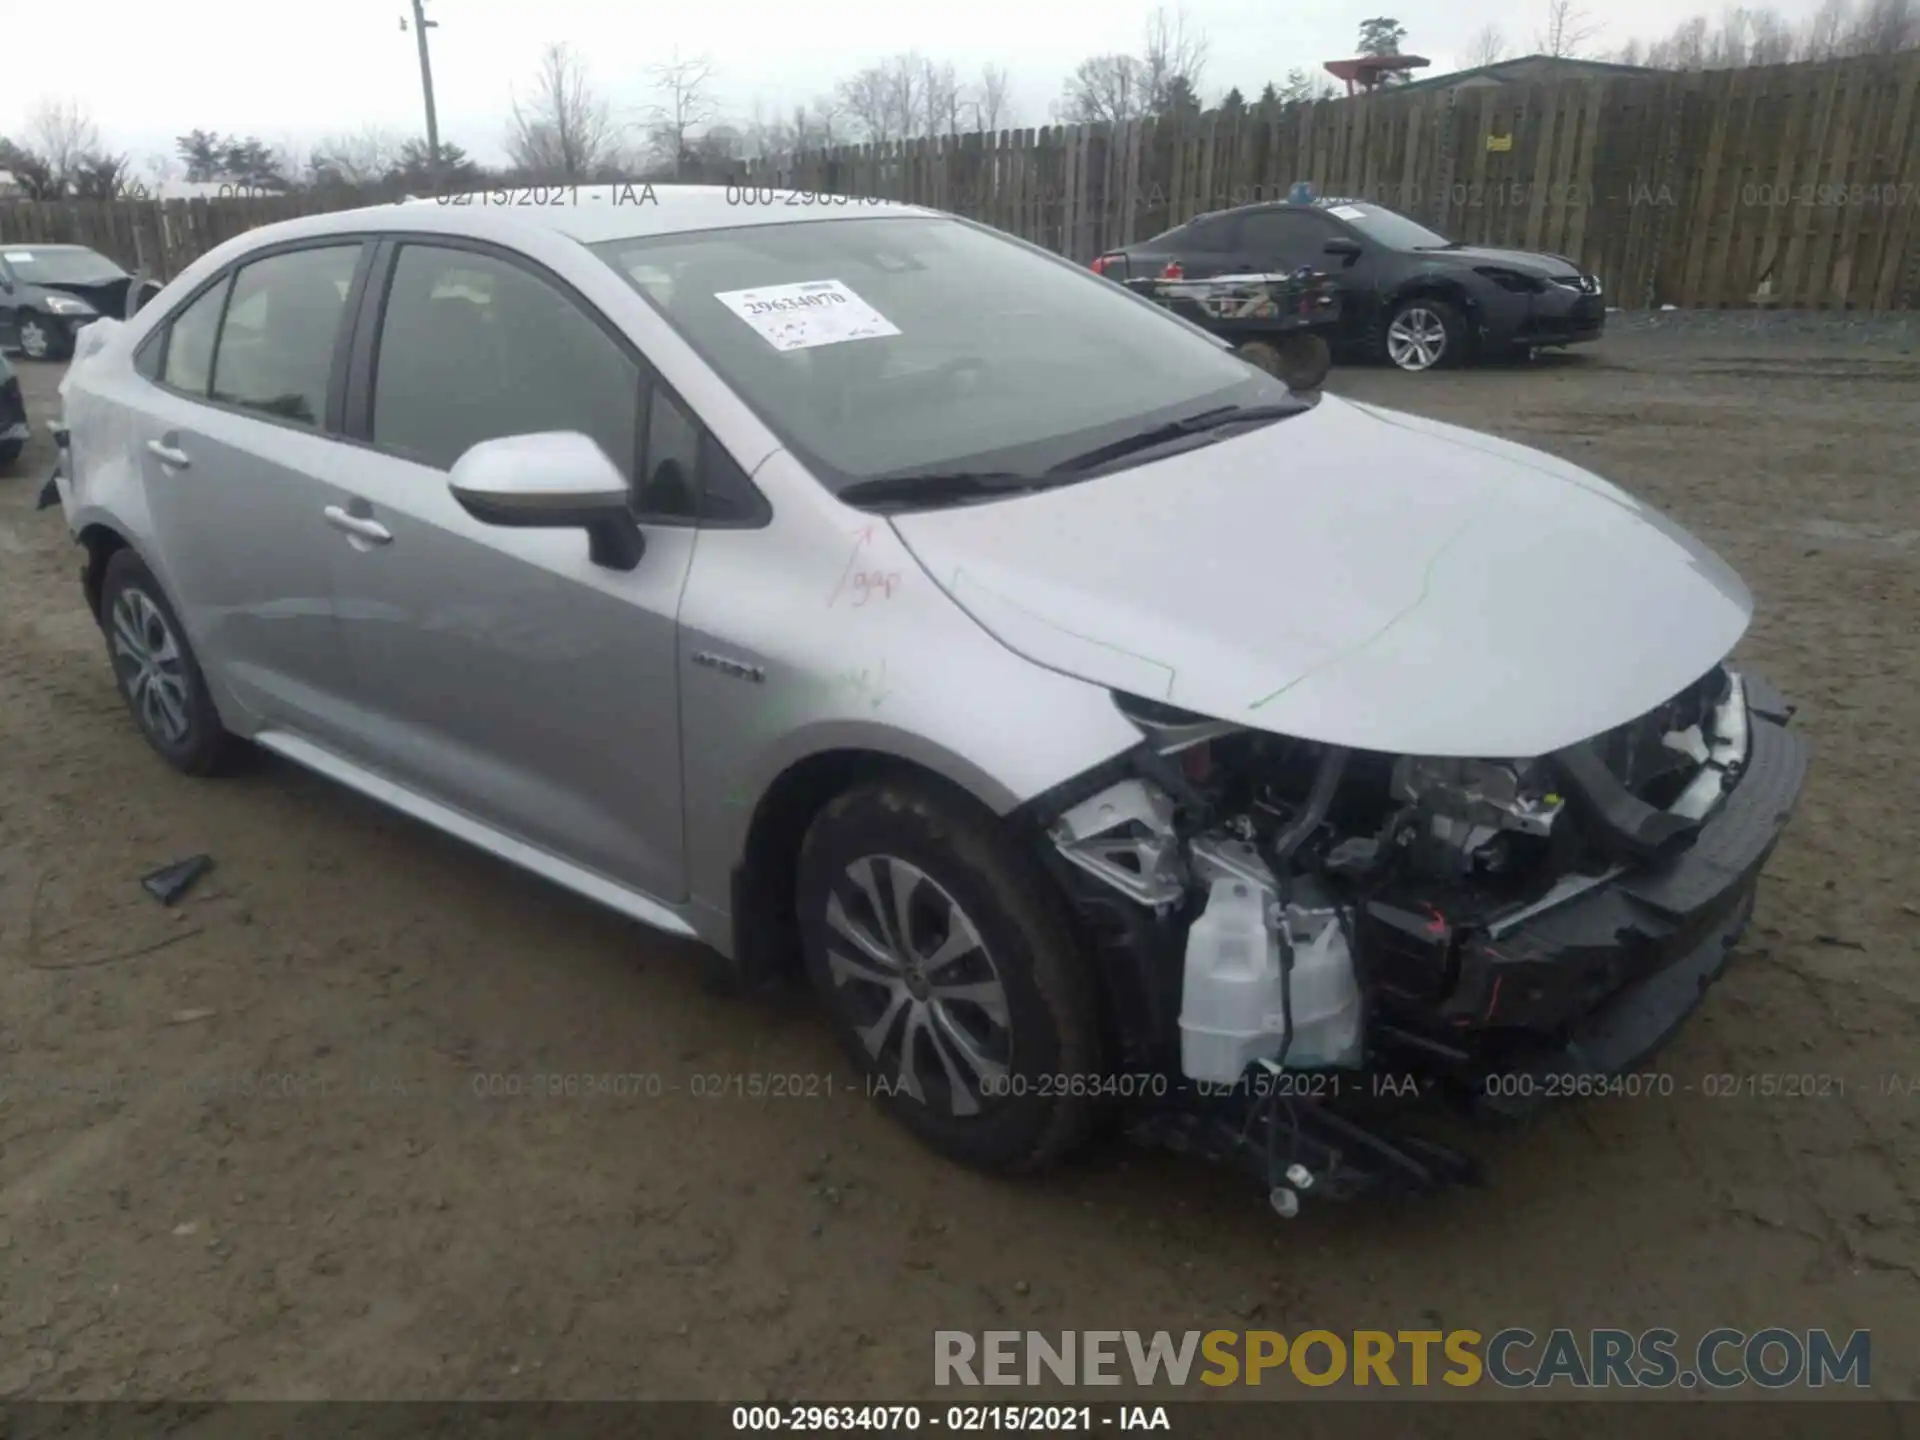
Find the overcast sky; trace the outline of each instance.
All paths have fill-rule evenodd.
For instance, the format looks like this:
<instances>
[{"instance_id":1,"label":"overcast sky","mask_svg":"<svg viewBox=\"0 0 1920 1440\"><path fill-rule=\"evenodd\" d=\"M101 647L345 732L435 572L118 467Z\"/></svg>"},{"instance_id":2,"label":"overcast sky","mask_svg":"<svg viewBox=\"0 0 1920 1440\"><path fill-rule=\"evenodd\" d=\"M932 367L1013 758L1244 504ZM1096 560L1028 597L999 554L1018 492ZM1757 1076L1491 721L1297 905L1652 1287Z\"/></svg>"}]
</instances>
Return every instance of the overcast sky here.
<instances>
[{"instance_id":1,"label":"overcast sky","mask_svg":"<svg viewBox=\"0 0 1920 1440\"><path fill-rule=\"evenodd\" d=\"M930 4L909 0L711 0L674 4L573 0L429 0L434 75L443 135L490 164L504 159L501 138L513 86L525 87L545 42L568 41L588 60L592 77L623 118L639 119L651 96L645 71L673 54L708 55L716 65L716 98L731 117L745 118L757 97L770 114L831 90L838 78L907 49L954 64L964 80L990 62L1009 69L1017 124L1042 125L1069 69L1089 53L1138 49L1150 3L1131 6L1108 0L978 0ZM78 100L91 112L110 148L131 154L137 171L150 153L173 151L173 137L195 127L292 143L302 152L321 137L377 125L410 135L424 133L415 42L398 24L409 0L175 0L160 10L130 10L124 0L61 0L21 13L35 18L26 36L14 24L9 39L50 44L56 63L9 65L0 94L0 133L19 135L35 102L47 95ZM1352 55L1359 21L1384 9L1409 30L1404 49L1434 61L1429 75L1460 66L1475 33L1491 20L1502 27L1512 54L1532 52L1548 0L1528 0L1518 9L1489 0L1292 0L1187 0L1187 20L1211 42L1202 88L1209 101L1235 84L1250 97L1291 68ZM1718 5L1642 0L1591 0L1590 11L1605 22L1591 45L1612 50L1630 38L1657 39L1697 7L1718 16ZM1779 8L1797 24L1814 0L1788 0Z\"/></svg>"}]
</instances>

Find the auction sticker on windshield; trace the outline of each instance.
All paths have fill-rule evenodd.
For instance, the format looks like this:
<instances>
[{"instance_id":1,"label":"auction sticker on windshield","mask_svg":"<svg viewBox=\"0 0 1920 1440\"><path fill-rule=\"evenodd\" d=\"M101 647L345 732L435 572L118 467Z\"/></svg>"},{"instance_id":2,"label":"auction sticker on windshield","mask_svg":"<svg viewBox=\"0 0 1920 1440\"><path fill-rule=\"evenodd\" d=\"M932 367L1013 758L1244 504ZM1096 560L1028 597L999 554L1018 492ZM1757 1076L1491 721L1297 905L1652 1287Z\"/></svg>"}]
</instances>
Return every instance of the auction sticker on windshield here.
<instances>
[{"instance_id":1,"label":"auction sticker on windshield","mask_svg":"<svg viewBox=\"0 0 1920 1440\"><path fill-rule=\"evenodd\" d=\"M1365 218L1364 212L1357 207L1349 206L1335 206L1328 211L1331 215L1348 220L1357 220Z\"/></svg>"},{"instance_id":2,"label":"auction sticker on windshield","mask_svg":"<svg viewBox=\"0 0 1920 1440\"><path fill-rule=\"evenodd\" d=\"M823 346L851 340L895 336L902 332L838 280L825 280L719 293L714 296L743 319L777 350L786 351Z\"/></svg>"},{"instance_id":3,"label":"auction sticker on windshield","mask_svg":"<svg viewBox=\"0 0 1920 1440\"><path fill-rule=\"evenodd\" d=\"M34 259L32 252L20 252L10 251L4 253L5 260L10 263L31 263Z\"/></svg>"}]
</instances>

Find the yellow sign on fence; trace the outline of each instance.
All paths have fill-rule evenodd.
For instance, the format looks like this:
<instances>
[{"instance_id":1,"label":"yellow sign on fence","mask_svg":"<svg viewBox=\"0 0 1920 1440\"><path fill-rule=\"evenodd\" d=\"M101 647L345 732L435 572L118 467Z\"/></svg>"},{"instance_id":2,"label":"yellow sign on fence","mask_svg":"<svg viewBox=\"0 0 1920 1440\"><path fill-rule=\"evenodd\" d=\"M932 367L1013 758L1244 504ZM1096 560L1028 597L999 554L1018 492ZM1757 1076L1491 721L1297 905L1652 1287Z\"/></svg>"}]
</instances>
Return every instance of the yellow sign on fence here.
<instances>
[{"instance_id":1,"label":"yellow sign on fence","mask_svg":"<svg viewBox=\"0 0 1920 1440\"><path fill-rule=\"evenodd\" d=\"M1486 151L1491 152L1503 152L1512 150L1513 137L1511 135L1497 136L1489 134L1486 139Z\"/></svg>"}]
</instances>

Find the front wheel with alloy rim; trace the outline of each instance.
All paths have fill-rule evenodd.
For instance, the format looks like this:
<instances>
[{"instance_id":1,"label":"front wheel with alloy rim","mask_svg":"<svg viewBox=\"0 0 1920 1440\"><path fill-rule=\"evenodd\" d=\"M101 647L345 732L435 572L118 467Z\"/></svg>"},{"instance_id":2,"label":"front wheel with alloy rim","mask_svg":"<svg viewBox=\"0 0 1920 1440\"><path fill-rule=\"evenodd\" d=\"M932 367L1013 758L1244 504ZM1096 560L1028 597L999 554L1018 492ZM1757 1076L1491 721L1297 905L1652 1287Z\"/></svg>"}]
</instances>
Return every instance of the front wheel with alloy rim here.
<instances>
[{"instance_id":1,"label":"front wheel with alloy rim","mask_svg":"<svg viewBox=\"0 0 1920 1440\"><path fill-rule=\"evenodd\" d=\"M857 787L830 802L812 824L802 847L795 895L807 967L866 1089L921 1139L952 1158L998 1171L1031 1170L1067 1152L1086 1137L1097 1115L1098 1099L1069 1078L1097 1076L1101 1047L1093 980L1050 884L991 816L962 797L910 781L889 781Z\"/></svg>"},{"instance_id":2,"label":"front wheel with alloy rim","mask_svg":"<svg viewBox=\"0 0 1920 1440\"><path fill-rule=\"evenodd\" d=\"M1445 301L1429 297L1418 297L1402 302L1392 311L1384 331L1385 358L1402 370L1417 372L1458 363L1465 345L1465 326L1457 310Z\"/></svg>"},{"instance_id":3,"label":"front wheel with alloy rim","mask_svg":"<svg viewBox=\"0 0 1920 1440\"><path fill-rule=\"evenodd\" d=\"M18 346L25 357L38 361L50 361L65 358L71 351L71 337L67 326L59 320L35 314L26 314L19 317Z\"/></svg>"},{"instance_id":4,"label":"front wheel with alloy rim","mask_svg":"<svg viewBox=\"0 0 1920 1440\"><path fill-rule=\"evenodd\" d=\"M131 550L121 550L110 559L101 588L101 620L117 684L132 715L149 744L175 768L189 775L208 775L220 769L235 749L234 737L222 726L182 626L150 570Z\"/></svg>"}]
</instances>

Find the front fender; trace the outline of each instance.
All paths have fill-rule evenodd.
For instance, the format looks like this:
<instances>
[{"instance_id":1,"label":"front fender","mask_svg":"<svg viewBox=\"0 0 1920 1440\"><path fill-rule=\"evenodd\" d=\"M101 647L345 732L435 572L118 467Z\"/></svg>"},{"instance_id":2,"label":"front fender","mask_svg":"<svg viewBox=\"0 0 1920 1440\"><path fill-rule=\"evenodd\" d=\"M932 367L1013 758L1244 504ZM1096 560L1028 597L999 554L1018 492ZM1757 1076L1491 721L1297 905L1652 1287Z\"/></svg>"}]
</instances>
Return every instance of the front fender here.
<instances>
[{"instance_id":1,"label":"front fender","mask_svg":"<svg viewBox=\"0 0 1920 1440\"><path fill-rule=\"evenodd\" d=\"M702 531L680 609L680 681L689 887L694 901L724 909L756 810L783 773L818 756L849 751L908 763L945 778L1000 815L1140 742L1139 732L1117 711L1106 688L1035 665L994 639L931 581L885 520L851 515L820 491L820 504L773 484L775 524L760 530Z\"/></svg>"}]
</instances>

